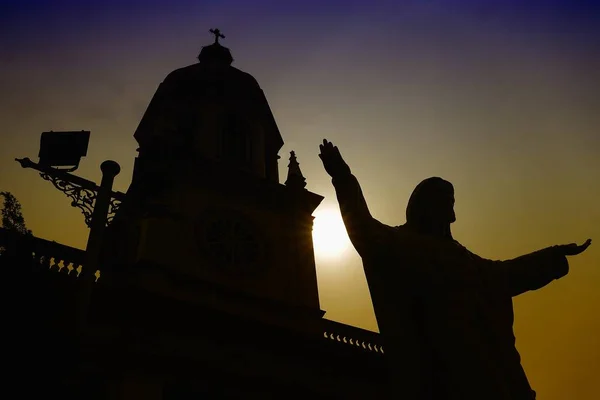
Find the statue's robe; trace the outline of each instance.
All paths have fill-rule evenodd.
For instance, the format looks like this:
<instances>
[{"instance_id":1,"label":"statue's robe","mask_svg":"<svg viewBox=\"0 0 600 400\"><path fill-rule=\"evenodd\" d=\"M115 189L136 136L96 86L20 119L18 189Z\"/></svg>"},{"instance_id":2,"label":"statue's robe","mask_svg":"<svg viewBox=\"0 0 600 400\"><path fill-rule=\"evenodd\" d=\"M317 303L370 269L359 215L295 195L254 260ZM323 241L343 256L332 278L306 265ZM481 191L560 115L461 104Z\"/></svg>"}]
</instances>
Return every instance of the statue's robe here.
<instances>
[{"instance_id":1,"label":"statue's robe","mask_svg":"<svg viewBox=\"0 0 600 400\"><path fill-rule=\"evenodd\" d=\"M344 221L352 243L361 256L375 311L390 366L391 378L397 397L406 400L438 399L443 400L466 400L475 399L498 400L535 399L535 393L531 388L520 362L520 356L515 346L512 297L530 290L538 289L568 273L568 263L565 256L550 248L539 251L508 261L490 261L475 255L451 238L445 239L419 234L406 225L395 227L384 225L371 216L358 182L354 176L348 174L333 180Z\"/></svg>"}]
</instances>

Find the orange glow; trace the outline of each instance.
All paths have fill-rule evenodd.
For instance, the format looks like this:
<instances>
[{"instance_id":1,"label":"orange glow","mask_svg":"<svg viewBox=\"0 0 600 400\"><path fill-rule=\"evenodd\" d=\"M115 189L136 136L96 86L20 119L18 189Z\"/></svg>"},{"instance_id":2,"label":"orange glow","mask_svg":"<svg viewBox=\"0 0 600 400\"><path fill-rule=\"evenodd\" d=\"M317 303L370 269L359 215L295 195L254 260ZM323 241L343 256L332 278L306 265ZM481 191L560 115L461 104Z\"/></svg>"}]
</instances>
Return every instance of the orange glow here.
<instances>
[{"instance_id":1,"label":"orange glow","mask_svg":"<svg viewBox=\"0 0 600 400\"><path fill-rule=\"evenodd\" d=\"M348 251L351 246L340 212L331 208L319 208L314 214L315 218L313 228L313 240L315 252L317 260L327 261L338 260L349 253Z\"/></svg>"}]
</instances>

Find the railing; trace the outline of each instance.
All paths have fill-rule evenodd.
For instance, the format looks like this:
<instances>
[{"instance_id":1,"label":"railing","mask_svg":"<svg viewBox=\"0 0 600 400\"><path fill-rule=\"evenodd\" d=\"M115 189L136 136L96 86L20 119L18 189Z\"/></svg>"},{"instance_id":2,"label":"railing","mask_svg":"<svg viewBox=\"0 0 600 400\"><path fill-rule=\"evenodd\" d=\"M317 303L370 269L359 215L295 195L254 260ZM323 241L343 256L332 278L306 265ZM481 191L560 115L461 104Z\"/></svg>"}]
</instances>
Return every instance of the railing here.
<instances>
[{"instance_id":1,"label":"railing","mask_svg":"<svg viewBox=\"0 0 600 400\"><path fill-rule=\"evenodd\" d=\"M329 340L334 341L354 347L361 350L382 354L384 354L384 347L381 343L381 339L377 333L328 320L323 320L324 326L324 338Z\"/></svg>"},{"instance_id":2,"label":"railing","mask_svg":"<svg viewBox=\"0 0 600 400\"><path fill-rule=\"evenodd\" d=\"M46 269L73 276L78 279L84 270L85 251L67 246L54 242L32 236L22 235L8 230L4 228L0 228L0 263L3 264L7 263L20 264L12 267L16 268ZM101 275L98 269L94 274L96 283Z\"/></svg>"}]
</instances>

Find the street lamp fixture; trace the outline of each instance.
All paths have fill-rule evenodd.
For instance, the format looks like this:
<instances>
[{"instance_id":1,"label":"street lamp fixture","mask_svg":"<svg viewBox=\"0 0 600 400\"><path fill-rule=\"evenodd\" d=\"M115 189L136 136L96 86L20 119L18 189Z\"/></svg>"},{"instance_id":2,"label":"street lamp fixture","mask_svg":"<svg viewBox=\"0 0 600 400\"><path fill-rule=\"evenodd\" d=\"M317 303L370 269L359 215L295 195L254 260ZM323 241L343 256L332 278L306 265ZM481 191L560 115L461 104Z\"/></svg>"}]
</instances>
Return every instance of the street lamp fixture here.
<instances>
[{"instance_id":1,"label":"street lamp fixture","mask_svg":"<svg viewBox=\"0 0 600 400\"><path fill-rule=\"evenodd\" d=\"M42 133L40 141L39 162L39 166L52 167L71 167L62 170L66 172L73 172L78 168L81 158L87 155L87 151L90 137L90 131L85 131L71 131L57 132L51 131Z\"/></svg>"}]
</instances>

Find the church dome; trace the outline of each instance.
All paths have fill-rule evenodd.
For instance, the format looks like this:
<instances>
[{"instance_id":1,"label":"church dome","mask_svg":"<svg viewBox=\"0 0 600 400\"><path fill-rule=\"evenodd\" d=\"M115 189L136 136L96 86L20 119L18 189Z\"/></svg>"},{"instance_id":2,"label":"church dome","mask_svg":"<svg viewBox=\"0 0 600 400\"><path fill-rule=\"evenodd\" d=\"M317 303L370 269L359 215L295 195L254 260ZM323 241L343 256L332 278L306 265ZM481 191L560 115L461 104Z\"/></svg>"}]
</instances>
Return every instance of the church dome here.
<instances>
[{"instance_id":1,"label":"church dome","mask_svg":"<svg viewBox=\"0 0 600 400\"><path fill-rule=\"evenodd\" d=\"M199 159L216 160L224 164L233 165L232 160L240 160L238 164L244 164L242 169L275 182L279 180L277 166L278 152L283 145L283 140L265 95L256 79L251 75L232 66L233 59L229 50L219 43L219 38L225 38L218 29L210 29L215 36L215 43L204 47L198 57L199 62L173 71L166 76L154 95L134 135L139 145L140 155L155 152L157 157L165 152L165 146L171 146L179 158L185 153L190 161Z\"/></svg>"},{"instance_id":2,"label":"church dome","mask_svg":"<svg viewBox=\"0 0 600 400\"><path fill-rule=\"evenodd\" d=\"M248 96L261 89L255 77L232 66L233 60L230 50L219 43L219 39L226 38L219 29L209 29L215 37L214 44L203 46L197 58L200 62L185 67L179 68L169 73L163 82L164 85L181 94L189 101L205 97L210 98L209 102L215 102L227 97L230 101L236 101Z\"/></svg>"}]
</instances>

